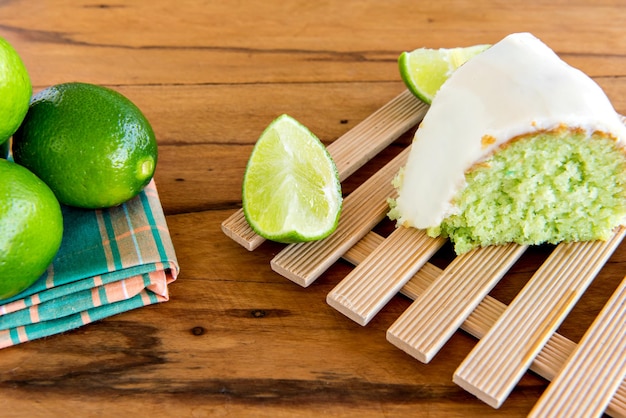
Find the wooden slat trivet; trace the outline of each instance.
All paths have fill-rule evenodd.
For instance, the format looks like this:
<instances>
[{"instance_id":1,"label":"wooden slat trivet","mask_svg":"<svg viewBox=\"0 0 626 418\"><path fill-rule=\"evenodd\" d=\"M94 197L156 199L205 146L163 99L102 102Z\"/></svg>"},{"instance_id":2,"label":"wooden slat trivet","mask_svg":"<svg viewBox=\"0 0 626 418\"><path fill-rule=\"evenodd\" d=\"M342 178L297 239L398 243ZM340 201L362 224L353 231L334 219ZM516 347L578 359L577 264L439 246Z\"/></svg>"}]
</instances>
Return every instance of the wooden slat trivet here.
<instances>
[{"instance_id":1,"label":"wooden slat trivet","mask_svg":"<svg viewBox=\"0 0 626 418\"><path fill-rule=\"evenodd\" d=\"M624 279L583 337L565 366L548 387L531 412L530 417L601 417L626 375L626 279Z\"/></svg>"},{"instance_id":2,"label":"wooden slat trivet","mask_svg":"<svg viewBox=\"0 0 626 418\"><path fill-rule=\"evenodd\" d=\"M549 381L553 380L557 374L564 366L567 360L576 347L576 343L557 333L554 333L530 365L530 370ZM490 296L486 296L460 327L464 331L480 340L484 337L497 321L507 308L505 304ZM442 270L430 263L426 263L416 274L399 292L412 300L418 299L437 278L442 274ZM363 261L374 249L384 241L383 237L371 231L343 256L344 260L356 265ZM626 382L622 382L605 412L609 415L617 417L626 417Z\"/></svg>"},{"instance_id":3,"label":"wooden slat trivet","mask_svg":"<svg viewBox=\"0 0 626 418\"><path fill-rule=\"evenodd\" d=\"M453 381L494 408L500 407L545 344L622 240L625 232L625 228L619 228L613 236L606 241L567 243L559 244L548 258L513 301L489 332L476 346L454 374Z\"/></svg>"},{"instance_id":4,"label":"wooden slat trivet","mask_svg":"<svg viewBox=\"0 0 626 418\"><path fill-rule=\"evenodd\" d=\"M374 250L366 260L361 263L336 286L327 296L327 303L342 313L361 325L366 325L433 255L445 242L443 238L436 239L430 238L425 231L412 228L396 228L385 241Z\"/></svg>"},{"instance_id":5,"label":"wooden slat trivet","mask_svg":"<svg viewBox=\"0 0 626 418\"><path fill-rule=\"evenodd\" d=\"M421 362L428 363L459 328L464 321L524 252L527 247L514 244L494 246L476 249L455 258L433 284L428 287L422 294L392 325L387 332L387 340Z\"/></svg>"},{"instance_id":6,"label":"wooden slat trivet","mask_svg":"<svg viewBox=\"0 0 626 418\"><path fill-rule=\"evenodd\" d=\"M408 147L344 199L342 213L336 230L328 237L323 240L300 243L288 245L271 260L270 264L273 270L300 285L306 287L312 283L350 248L384 218L388 210L387 198L395 193L391 180L400 168L405 164L410 148Z\"/></svg>"},{"instance_id":7,"label":"wooden slat trivet","mask_svg":"<svg viewBox=\"0 0 626 418\"><path fill-rule=\"evenodd\" d=\"M341 182L353 173L404 133L421 121L428 107L407 90L404 91L329 145L327 149L335 162ZM246 220L242 209L241 208L221 223L222 232L251 252L264 242L264 238L260 237L251 229Z\"/></svg>"},{"instance_id":8,"label":"wooden slat trivet","mask_svg":"<svg viewBox=\"0 0 626 418\"><path fill-rule=\"evenodd\" d=\"M613 237L612 243L594 243L605 249L612 247L600 255L589 255L592 267L583 272L583 279L576 282L578 288L572 292L564 292L565 298L559 306L558 298L552 296L557 306L551 317L544 318L540 327L535 329L534 337L526 338L531 344L521 362L524 366L510 367L518 370L512 379L503 383L506 388L495 397L490 393L484 391L482 387L474 387L463 373L483 379L483 384L489 381L480 370L472 371L472 364L482 367L474 352L480 352L479 346L489 346L485 341L497 339L493 330L485 337L490 327L495 328L502 323L507 315L513 317L512 310L496 300L486 296L460 327L478 338L483 338L455 374L454 381L496 408L503 402L527 368L551 381L577 345L554 332L562 320L617 246L623 237L623 229ZM406 99L415 109L402 116L408 120L388 120L386 115L375 122L372 121L374 114L333 143L329 148L343 180L403 133L422 119L428 108L405 91L378 111L382 113L385 108L402 112L400 102ZM356 239L363 237L358 243L354 238L341 237L345 245L330 256L326 255L326 262L311 281L303 281L301 285L308 285L341 256L348 260L356 261L378 245L382 239L372 232L363 231ZM240 210L222 223L222 229L225 234L249 250L254 249L264 241L251 231ZM419 293L425 292L430 278L430 283L435 282L438 269L427 262L420 271L399 292L415 299ZM357 128L368 125L371 121L373 131L382 127L383 135L379 138L373 138L377 145L369 148L371 154L359 144L358 149L352 142L358 139ZM606 410L609 415L626 416L626 389L623 381ZM566 257L561 255L556 262L546 263L533 277L525 289L539 276L541 271L549 271L560 265ZM580 260L579 254L569 254L576 258L574 265L580 267L590 260ZM564 269L563 277L574 276L574 269ZM522 302L516 304L523 290L512 305L522 313L525 309L519 309L517 305L524 306ZM497 377L489 389L496 392L499 382ZM514 344L520 344L520 340L510 344L506 351L514 351ZM549 259L550 261L564 244L560 244ZM571 245L580 248L585 247L585 242ZM349 157L343 158L340 152L345 152ZM490 364L487 369L499 369ZM356 164L351 161L351 156L356 158ZM333 150L333 144L337 144L337 151ZM350 249L348 242L356 245ZM543 274L550 277L552 272ZM394 136L384 138L385 134ZM299 260L307 260L305 256ZM520 333L527 334L523 329ZM345 148L341 151L339 145ZM349 140L343 140L350 136Z\"/></svg>"}]
</instances>

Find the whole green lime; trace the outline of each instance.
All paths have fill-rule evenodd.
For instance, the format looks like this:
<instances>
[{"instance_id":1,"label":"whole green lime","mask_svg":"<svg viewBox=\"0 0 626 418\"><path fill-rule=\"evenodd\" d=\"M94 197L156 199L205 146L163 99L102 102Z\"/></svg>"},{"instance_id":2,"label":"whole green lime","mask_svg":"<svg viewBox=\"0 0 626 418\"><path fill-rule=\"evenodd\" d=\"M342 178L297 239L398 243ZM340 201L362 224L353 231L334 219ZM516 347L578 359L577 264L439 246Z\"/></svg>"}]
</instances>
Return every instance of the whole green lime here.
<instances>
[{"instance_id":1,"label":"whole green lime","mask_svg":"<svg viewBox=\"0 0 626 418\"><path fill-rule=\"evenodd\" d=\"M137 195L152 179L157 164L157 146L154 133L148 121L136 105L121 94L111 89L91 84L72 82L48 87L33 96L28 112L22 124L13 137L12 151L14 160L28 168L49 185L61 203L72 206L91 209L116 206Z\"/></svg>"},{"instance_id":2,"label":"whole green lime","mask_svg":"<svg viewBox=\"0 0 626 418\"><path fill-rule=\"evenodd\" d=\"M27 112L32 92L32 87L28 73L24 64L20 57L13 47L4 39L0 37L0 144L4 143L18 128Z\"/></svg>"},{"instance_id":3,"label":"whole green lime","mask_svg":"<svg viewBox=\"0 0 626 418\"><path fill-rule=\"evenodd\" d=\"M0 277L0 299L10 298L29 287L43 274L54 258L61 245L63 230L63 220L60 205L53 193L48 186L27 169L15 163L0 159L0 218Z\"/></svg>"}]
</instances>

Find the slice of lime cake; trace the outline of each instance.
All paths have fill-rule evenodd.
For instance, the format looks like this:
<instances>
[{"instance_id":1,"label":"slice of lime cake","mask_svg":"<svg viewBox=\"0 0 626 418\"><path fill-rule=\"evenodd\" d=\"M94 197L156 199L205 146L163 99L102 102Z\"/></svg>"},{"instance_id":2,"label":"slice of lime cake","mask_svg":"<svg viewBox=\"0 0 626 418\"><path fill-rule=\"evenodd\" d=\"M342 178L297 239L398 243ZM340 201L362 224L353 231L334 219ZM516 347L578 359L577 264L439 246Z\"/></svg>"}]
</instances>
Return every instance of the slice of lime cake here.
<instances>
[{"instance_id":1,"label":"slice of lime cake","mask_svg":"<svg viewBox=\"0 0 626 418\"><path fill-rule=\"evenodd\" d=\"M563 62L552 50L531 34L517 33L506 37L456 70L436 94L424 119L416 131L407 163L394 180L399 196L390 201L389 217L402 226L428 229L428 235L450 237L458 255L476 247L509 243L534 244L606 239L616 227L626 221L626 128L603 91L589 76Z\"/></svg>"}]
</instances>

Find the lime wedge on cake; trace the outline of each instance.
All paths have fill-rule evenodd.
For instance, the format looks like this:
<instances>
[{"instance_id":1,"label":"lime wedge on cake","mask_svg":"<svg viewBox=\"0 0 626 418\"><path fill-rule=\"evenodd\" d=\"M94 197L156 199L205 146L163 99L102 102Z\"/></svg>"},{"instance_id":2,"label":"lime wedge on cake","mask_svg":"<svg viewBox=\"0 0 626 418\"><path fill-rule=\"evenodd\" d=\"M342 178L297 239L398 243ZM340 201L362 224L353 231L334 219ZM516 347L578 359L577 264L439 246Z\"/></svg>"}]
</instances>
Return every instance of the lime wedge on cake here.
<instances>
[{"instance_id":1,"label":"lime wedge on cake","mask_svg":"<svg viewBox=\"0 0 626 418\"><path fill-rule=\"evenodd\" d=\"M329 235L336 229L342 205L341 186L335 164L323 143L303 125L288 115L280 115L263 132L256 143L250 156L244 176L242 191L242 200L244 215L250 226L257 234L269 240L286 243L304 242L322 239Z\"/></svg>"},{"instance_id":2,"label":"lime wedge on cake","mask_svg":"<svg viewBox=\"0 0 626 418\"><path fill-rule=\"evenodd\" d=\"M438 49L420 48L410 52L403 52L398 59L400 74L408 89L417 97L425 103L430 104L434 96L441 86L457 68L471 58L487 49L490 45L485 44L466 47L451 48L447 49L443 48Z\"/></svg>"}]
</instances>

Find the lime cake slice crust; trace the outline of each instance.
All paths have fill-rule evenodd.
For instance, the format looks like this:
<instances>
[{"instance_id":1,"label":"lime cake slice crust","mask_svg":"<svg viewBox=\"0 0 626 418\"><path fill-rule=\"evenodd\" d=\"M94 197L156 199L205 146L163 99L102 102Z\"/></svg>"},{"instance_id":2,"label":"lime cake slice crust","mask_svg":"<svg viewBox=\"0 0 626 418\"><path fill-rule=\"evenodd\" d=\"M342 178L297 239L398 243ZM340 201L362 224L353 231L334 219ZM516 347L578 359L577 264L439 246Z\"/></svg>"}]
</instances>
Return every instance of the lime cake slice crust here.
<instances>
[{"instance_id":1,"label":"lime cake slice crust","mask_svg":"<svg viewBox=\"0 0 626 418\"><path fill-rule=\"evenodd\" d=\"M530 33L512 34L461 66L442 86L415 135L407 163L395 179L398 197L391 202L390 218L397 220L398 225L427 229L430 235L450 237L459 255L476 247L509 243L534 244L604 239L626 219L626 129L602 89L585 74L562 61L553 51Z\"/></svg>"}]
</instances>

